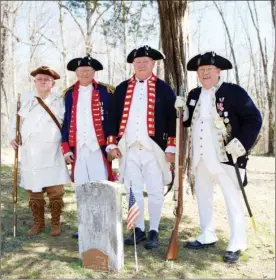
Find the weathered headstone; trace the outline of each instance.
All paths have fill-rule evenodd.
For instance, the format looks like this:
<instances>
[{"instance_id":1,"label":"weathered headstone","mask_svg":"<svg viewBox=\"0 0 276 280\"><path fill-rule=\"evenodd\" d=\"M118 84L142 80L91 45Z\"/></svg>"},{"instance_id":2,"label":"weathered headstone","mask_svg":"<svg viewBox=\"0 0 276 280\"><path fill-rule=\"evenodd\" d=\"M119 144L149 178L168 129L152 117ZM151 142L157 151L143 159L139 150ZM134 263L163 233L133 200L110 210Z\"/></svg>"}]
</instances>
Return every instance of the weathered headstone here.
<instances>
[{"instance_id":1,"label":"weathered headstone","mask_svg":"<svg viewBox=\"0 0 276 280\"><path fill-rule=\"evenodd\" d=\"M106 181L94 181L85 185L76 186L76 194L78 213L79 255L84 267L103 271L114 270L118 271L123 268L124 264L123 228L122 223L122 214L120 185L118 184Z\"/></svg>"}]
</instances>

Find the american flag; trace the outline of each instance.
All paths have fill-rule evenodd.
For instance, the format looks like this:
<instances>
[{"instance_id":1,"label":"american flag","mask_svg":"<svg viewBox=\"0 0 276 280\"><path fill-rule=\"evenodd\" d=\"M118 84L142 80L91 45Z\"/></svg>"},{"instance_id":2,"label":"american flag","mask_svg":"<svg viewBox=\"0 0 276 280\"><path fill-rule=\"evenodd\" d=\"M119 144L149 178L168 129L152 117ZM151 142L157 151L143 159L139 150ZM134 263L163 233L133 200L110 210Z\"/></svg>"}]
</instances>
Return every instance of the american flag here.
<instances>
[{"instance_id":1,"label":"american flag","mask_svg":"<svg viewBox=\"0 0 276 280\"><path fill-rule=\"evenodd\" d=\"M128 210L127 223L127 231L128 231L133 228L140 213L138 205L135 199L134 195L132 191L132 189L130 186L129 206Z\"/></svg>"}]
</instances>

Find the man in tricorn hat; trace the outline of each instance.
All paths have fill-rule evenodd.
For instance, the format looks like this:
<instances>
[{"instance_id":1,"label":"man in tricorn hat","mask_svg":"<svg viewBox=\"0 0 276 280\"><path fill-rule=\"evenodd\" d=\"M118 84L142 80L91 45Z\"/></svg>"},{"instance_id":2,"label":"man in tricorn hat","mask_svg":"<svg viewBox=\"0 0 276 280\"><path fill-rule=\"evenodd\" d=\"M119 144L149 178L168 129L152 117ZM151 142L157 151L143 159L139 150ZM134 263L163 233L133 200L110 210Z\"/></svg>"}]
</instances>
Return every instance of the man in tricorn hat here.
<instances>
[{"instance_id":1,"label":"man in tricorn hat","mask_svg":"<svg viewBox=\"0 0 276 280\"><path fill-rule=\"evenodd\" d=\"M182 97L178 97L175 106L184 108L184 126L191 127L191 150L192 166L195 176L195 191L199 210L201 234L194 241L190 241L185 244L185 248L198 249L215 246L217 239L215 232L213 217L213 186L216 182L221 186L225 200L231 232L230 241L224 257L225 262L235 262L239 259L241 252L246 249L246 234L245 221L242 202L240 198L240 191L233 163L237 162L246 186L246 177L245 170L249 151L253 145L261 129L262 121L260 113L245 90L236 84L223 82L220 76L220 71L232 69L232 64L226 59L213 52L208 52L203 55L197 55L188 62L187 67L188 71L196 71L202 87L195 88L189 92L186 105Z\"/></svg>"},{"instance_id":2,"label":"man in tricorn hat","mask_svg":"<svg viewBox=\"0 0 276 280\"><path fill-rule=\"evenodd\" d=\"M72 179L76 186L96 180L112 180L112 175L111 164L107 159L107 155L105 150L106 144L106 138L107 122L109 117L108 110L112 96L113 89L105 85L98 82L94 79L95 72L103 69L102 63L88 55L87 56L73 59L68 63L67 68L70 71L75 71L78 80L75 84L65 91L65 115L62 130L62 148L67 164L72 164ZM74 233L73 238L78 238L78 234Z\"/></svg>"},{"instance_id":3,"label":"man in tricorn hat","mask_svg":"<svg viewBox=\"0 0 276 280\"><path fill-rule=\"evenodd\" d=\"M64 114L64 107L63 100L57 93L51 92L56 80L60 78L59 74L49 67L42 66L31 72L31 76L34 76L35 92L26 92L21 95L21 106L19 113L21 122L20 131L22 141L20 150L21 172L21 179L20 186L27 191L29 198L29 205L32 211L34 221L31 229L26 232L27 236L36 235L44 231L45 227L44 211L45 207L44 192L46 192L50 202L49 206L51 213L51 229L50 233L53 237L61 234L60 219L63 205L64 185L70 182L69 175L60 146L61 140L60 126L63 120ZM14 149L18 148L19 143L16 142L15 137L16 133L15 118L12 119L10 142ZM43 106L47 106L56 119L53 119Z\"/></svg>"},{"instance_id":4,"label":"man in tricorn hat","mask_svg":"<svg viewBox=\"0 0 276 280\"><path fill-rule=\"evenodd\" d=\"M153 68L156 60L165 59L164 55L160 52L146 45L131 51L127 58L127 63L133 63L135 74L129 79L118 85L115 90L113 103L110 114L111 115L109 128L107 149L113 158L120 158L120 178L125 184L127 197L129 198L131 188L140 210L140 214L136 223L135 231L137 244L146 239L144 216L144 206L143 187L145 182L148 195L148 203L150 223L148 237L145 246L146 250L159 247L158 232L163 203L163 191L164 185L169 184L173 178L170 169L170 163L174 162L175 146L176 122L176 112L174 105L176 98L175 94L169 85L153 74ZM124 240L125 245L134 245L134 233Z\"/></svg>"}]
</instances>

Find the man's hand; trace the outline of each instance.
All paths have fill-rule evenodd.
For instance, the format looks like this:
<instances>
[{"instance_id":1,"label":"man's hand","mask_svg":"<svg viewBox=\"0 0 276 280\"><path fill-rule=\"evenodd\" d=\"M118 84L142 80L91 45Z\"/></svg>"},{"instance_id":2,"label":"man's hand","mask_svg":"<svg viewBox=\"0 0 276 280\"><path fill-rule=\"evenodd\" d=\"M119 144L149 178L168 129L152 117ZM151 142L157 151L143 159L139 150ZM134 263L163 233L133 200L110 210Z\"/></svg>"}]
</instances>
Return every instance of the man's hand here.
<instances>
[{"instance_id":1,"label":"man's hand","mask_svg":"<svg viewBox=\"0 0 276 280\"><path fill-rule=\"evenodd\" d=\"M108 162L112 162L113 159L110 153L107 153L107 160Z\"/></svg>"},{"instance_id":2,"label":"man's hand","mask_svg":"<svg viewBox=\"0 0 276 280\"><path fill-rule=\"evenodd\" d=\"M121 156L121 153L118 148L115 148L110 150L110 154L114 160L116 157L117 159L121 158L122 154Z\"/></svg>"},{"instance_id":3,"label":"man's hand","mask_svg":"<svg viewBox=\"0 0 276 280\"><path fill-rule=\"evenodd\" d=\"M69 164L73 163L74 161L74 156L72 152L69 152L64 155L66 163Z\"/></svg>"},{"instance_id":4,"label":"man's hand","mask_svg":"<svg viewBox=\"0 0 276 280\"><path fill-rule=\"evenodd\" d=\"M184 97L178 96L177 96L175 104L175 108L176 110L181 109L183 109L185 106L185 102Z\"/></svg>"},{"instance_id":5,"label":"man's hand","mask_svg":"<svg viewBox=\"0 0 276 280\"><path fill-rule=\"evenodd\" d=\"M10 141L10 145L12 146L14 150L17 150L19 145L16 141L15 139L14 139Z\"/></svg>"},{"instance_id":6,"label":"man's hand","mask_svg":"<svg viewBox=\"0 0 276 280\"><path fill-rule=\"evenodd\" d=\"M175 161L175 154L173 153L165 153L166 160L171 163L174 163Z\"/></svg>"}]
</instances>

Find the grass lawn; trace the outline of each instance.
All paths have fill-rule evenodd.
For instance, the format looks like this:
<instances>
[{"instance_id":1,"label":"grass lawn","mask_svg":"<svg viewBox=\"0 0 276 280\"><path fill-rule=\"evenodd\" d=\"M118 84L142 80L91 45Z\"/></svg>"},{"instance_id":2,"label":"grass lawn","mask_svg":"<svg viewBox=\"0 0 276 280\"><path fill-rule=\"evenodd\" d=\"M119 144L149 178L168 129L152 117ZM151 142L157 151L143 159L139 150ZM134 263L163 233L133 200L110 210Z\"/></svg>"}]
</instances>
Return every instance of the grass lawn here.
<instances>
[{"instance_id":1,"label":"grass lawn","mask_svg":"<svg viewBox=\"0 0 276 280\"><path fill-rule=\"evenodd\" d=\"M248 241L248 247L237 264L230 265L223 262L222 257L227 246L229 235L229 229L224 201L221 191L217 185L215 189L215 213L217 234L219 239L216 247L197 251L183 248L184 242L196 236L199 231L196 199L189 193L184 193L184 210L179 235L179 257L177 261L165 261L164 257L166 253L170 236L174 223L172 193L166 196L164 205L163 214L160 225L160 238L161 246L157 249L148 251L143 248L144 243L137 246L138 253L139 271L135 272L135 264L134 251L132 247L125 247L125 265L123 271L110 273L96 272L82 267L78 257L78 242L70 237L77 229L76 205L73 185L66 186L65 206L62 218L62 234L58 237L49 236L50 226L50 219L49 210L46 208L46 231L34 237L27 237L23 233L32 226L32 218L25 191L19 188L17 210L18 219L17 224L17 237L12 236L12 170L10 166L1 165L1 275L1 279L64 279L111 278L159 278L163 279L182 278L204 279L208 278L227 279L246 279L251 278L256 279L275 279L275 163L274 158L251 156L248 169L249 184L246 188L247 194L258 229L258 233L254 235L253 226L246 212ZM127 202L123 193L123 216L125 220L127 213ZM48 197L44 196L48 205ZM148 216L146 222L148 226Z\"/></svg>"}]
</instances>

